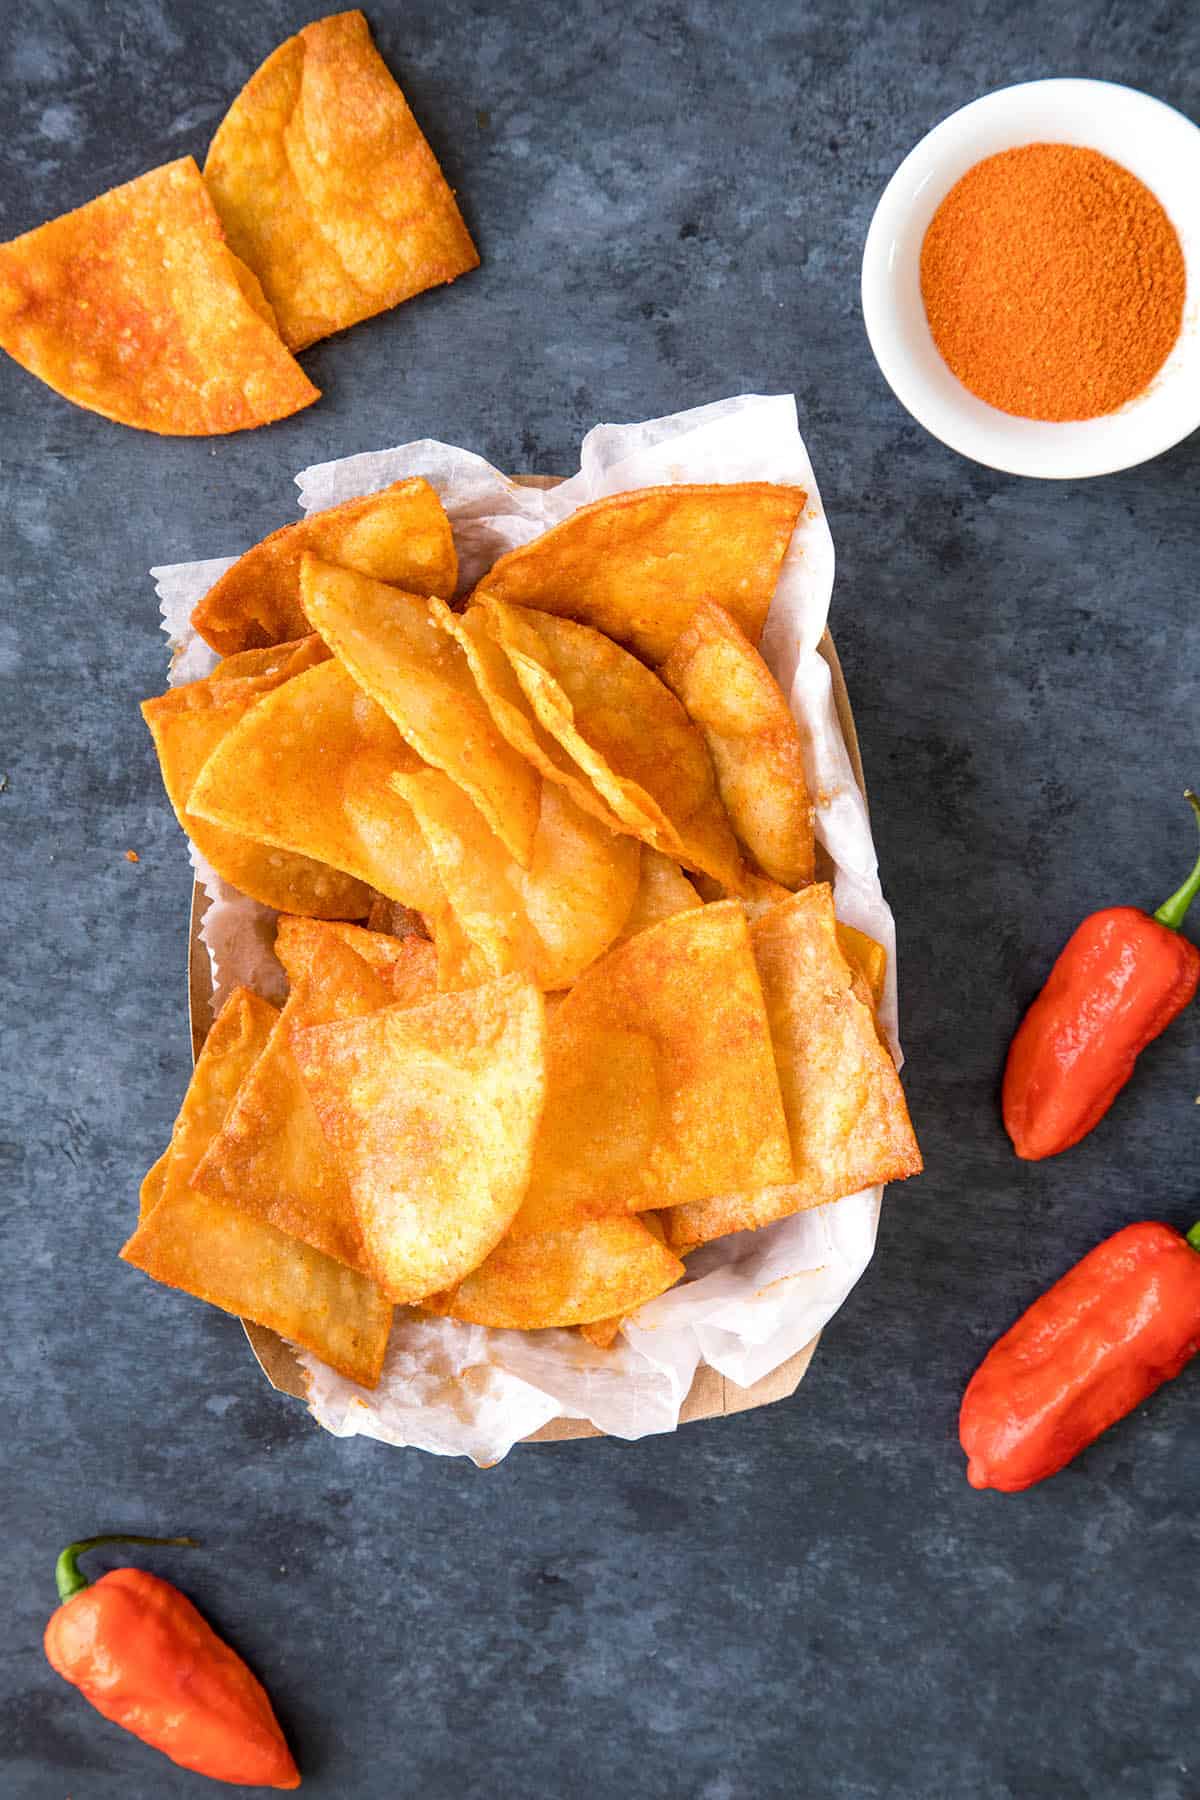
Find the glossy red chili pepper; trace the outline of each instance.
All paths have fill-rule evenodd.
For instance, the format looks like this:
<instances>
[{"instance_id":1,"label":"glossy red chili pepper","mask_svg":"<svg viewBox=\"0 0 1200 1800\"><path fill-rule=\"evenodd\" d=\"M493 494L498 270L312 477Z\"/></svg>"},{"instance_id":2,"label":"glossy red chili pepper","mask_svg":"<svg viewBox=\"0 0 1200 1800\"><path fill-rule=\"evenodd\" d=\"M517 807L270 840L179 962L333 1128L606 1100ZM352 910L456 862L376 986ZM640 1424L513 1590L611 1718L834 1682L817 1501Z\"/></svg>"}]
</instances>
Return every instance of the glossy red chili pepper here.
<instances>
[{"instance_id":1,"label":"glossy red chili pepper","mask_svg":"<svg viewBox=\"0 0 1200 1800\"><path fill-rule=\"evenodd\" d=\"M967 1478L974 1487L1018 1492L1059 1471L1093 1440L1181 1370L1200 1348L1200 1222L1184 1237L1162 1223L1145 1222L1126 1227L1096 1247L1034 1303L993 1346L968 1385L960 1412L960 1441L968 1459Z\"/></svg>"},{"instance_id":2,"label":"glossy red chili pepper","mask_svg":"<svg viewBox=\"0 0 1200 1800\"><path fill-rule=\"evenodd\" d=\"M1061 952L1040 995L1028 1010L1010 1046L1003 1082L1002 1107L1005 1126L1019 1157L1033 1161L1060 1153L1084 1137L1105 1114L1132 1073L1137 1056L1192 999L1200 982L1200 949L1179 934L1190 903L1200 889L1200 859L1185 883L1152 915L1126 905L1098 911L1083 921ZM1200 821L1200 800L1189 790L1186 795Z\"/></svg>"}]
</instances>

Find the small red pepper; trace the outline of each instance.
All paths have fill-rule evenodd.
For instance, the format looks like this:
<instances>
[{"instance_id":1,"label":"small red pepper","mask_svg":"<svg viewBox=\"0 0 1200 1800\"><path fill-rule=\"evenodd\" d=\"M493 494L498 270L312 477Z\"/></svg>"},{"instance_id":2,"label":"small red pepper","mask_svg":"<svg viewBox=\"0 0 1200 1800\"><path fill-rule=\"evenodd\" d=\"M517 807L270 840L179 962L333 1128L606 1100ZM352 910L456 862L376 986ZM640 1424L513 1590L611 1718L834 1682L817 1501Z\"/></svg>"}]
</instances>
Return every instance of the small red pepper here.
<instances>
[{"instance_id":1,"label":"small red pepper","mask_svg":"<svg viewBox=\"0 0 1200 1800\"><path fill-rule=\"evenodd\" d=\"M1144 1222L1128 1226L1096 1247L1042 1296L992 1347L967 1387L960 1412L960 1441L968 1459L967 1478L973 1487L1018 1492L1059 1471L1100 1434L1179 1372L1200 1348L1200 1222L1184 1237L1162 1223Z\"/></svg>"},{"instance_id":2,"label":"small red pepper","mask_svg":"<svg viewBox=\"0 0 1200 1800\"><path fill-rule=\"evenodd\" d=\"M1200 949L1179 934L1190 903L1200 889L1200 859L1185 883L1152 916L1133 907L1113 907L1091 914L1078 927L1059 956L1044 987L1024 1017L1010 1047L1003 1080L1002 1105L1004 1124L1019 1157L1035 1161L1064 1151L1085 1136L1105 1114L1132 1073L1137 1056L1192 999L1200 982ZM1200 820L1200 799L1188 789L1186 796Z\"/></svg>"},{"instance_id":3,"label":"small red pepper","mask_svg":"<svg viewBox=\"0 0 1200 1800\"><path fill-rule=\"evenodd\" d=\"M43 1646L52 1668L79 1689L98 1711L184 1767L229 1784L296 1789L301 1779L263 1687L238 1655L217 1636L189 1600L167 1581L135 1568L114 1569L89 1585L75 1561L81 1553L107 1543L193 1545L192 1539L105 1534L73 1544L62 1552L55 1570L61 1604L47 1624Z\"/></svg>"}]
</instances>

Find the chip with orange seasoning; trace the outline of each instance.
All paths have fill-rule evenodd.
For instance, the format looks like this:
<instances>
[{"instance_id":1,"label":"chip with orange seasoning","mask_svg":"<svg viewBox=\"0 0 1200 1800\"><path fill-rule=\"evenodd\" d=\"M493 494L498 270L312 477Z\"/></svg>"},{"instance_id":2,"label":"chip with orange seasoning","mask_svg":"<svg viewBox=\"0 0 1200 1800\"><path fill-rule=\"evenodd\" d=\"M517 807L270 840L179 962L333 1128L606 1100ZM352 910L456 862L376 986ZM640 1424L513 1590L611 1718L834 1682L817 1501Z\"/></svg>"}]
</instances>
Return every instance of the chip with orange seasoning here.
<instances>
[{"instance_id":1,"label":"chip with orange seasoning","mask_svg":"<svg viewBox=\"0 0 1200 1800\"><path fill-rule=\"evenodd\" d=\"M397 481L381 490L311 514L277 530L245 552L192 609L191 622L213 649L227 657L304 635L311 630L300 599L300 568L305 553L419 594L453 595L457 581L457 558L449 520L434 489L419 476Z\"/></svg>"},{"instance_id":2,"label":"chip with orange seasoning","mask_svg":"<svg viewBox=\"0 0 1200 1800\"><path fill-rule=\"evenodd\" d=\"M529 1330L585 1325L630 1313L676 1284L684 1272L684 1264L637 1218L608 1216L533 1235L509 1236L435 1308L461 1321L500 1328Z\"/></svg>"},{"instance_id":3,"label":"chip with orange seasoning","mask_svg":"<svg viewBox=\"0 0 1200 1800\"><path fill-rule=\"evenodd\" d=\"M343 1159L370 1262L384 1291L397 1303L415 1303L462 1280L492 1251L511 1222L527 1188L534 1141L544 1097L544 1018L541 994L523 975L510 977L411 1008L397 1005L363 1018L292 1031L293 1050L324 1132Z\"/></svg>"},{"instance_id":4,"label":"chip with orange seasoning","mask_svg":"<svg viewBox=\"0 0 1200 1800\"><path fill-rule=\"evenodd\" d=\"M663 661L703 600L714 600L727 610L753 645L758 643L791 536L808 496L803 489L768 482L710 485L676 485L623 492L584 506L542 536L500 558L480 581L476 594L588 623L654 664Z\"/></svg>"},{"instance_id":5,"label":"chip with orange seasoning","mask_svg":"<svg viewBox=\"0 0 1200 1800\"><path fill-rule=\"evenodd\" d=\"M480 261L449 186L406 101L378 53L361 11L348 11L313 22L279 46L248 81L218 128L203 170L231 244L257 274L276 314L284 341L296 350L471 270Z\"/></svg>"},{"instance_id":6,"label":"chip with orange seasoning","mask_svg":"<svg viewBox=\"0 0 1200 1800\"><path fill-rule=\"evenodd\" d=\"M120 423L165 435L215 435L263 425L309 406L320 395L285 347L257 280L230 250L206 186L192 157L159 167L0 247L0 348L66 399Z\"/></svg>"}]
</instances>

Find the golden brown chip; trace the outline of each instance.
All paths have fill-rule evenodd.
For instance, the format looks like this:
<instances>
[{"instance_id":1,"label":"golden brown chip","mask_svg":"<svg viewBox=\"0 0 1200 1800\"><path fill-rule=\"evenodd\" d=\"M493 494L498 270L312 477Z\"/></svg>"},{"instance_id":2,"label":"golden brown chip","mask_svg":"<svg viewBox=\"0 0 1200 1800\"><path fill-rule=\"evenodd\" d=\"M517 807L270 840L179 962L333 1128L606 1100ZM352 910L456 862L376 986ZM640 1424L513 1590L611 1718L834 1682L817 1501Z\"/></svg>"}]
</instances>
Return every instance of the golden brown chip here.
<instances>
[{"instance_id":1,"label":"golden brown chip","mask_svg":"<svg viewBox=\"0 0 1200 1800\"><path fill-rule=\"evenodd\" d=\"M663 919L700 907L703 903L695 888L676 863L644 843L641 848L639 885L632 908L616 941L620 944Z\"/></svg>"},{"instance_id":2,"label":"golden brown chip","mask_svg":"<svg viewBox=\"0 0 1200 1800\"><path fill-rule=\"evenodd\" d=\"M322 860L286 852L192 814L189 805L198 775L211 755L257 703L300 670L324 658L324 646L315 633L306 643L276 650L277 666L270 672L225 680L216 675L178 687L143 704L141 711L154 739L165 789L182 828L204 858L234 888L269 907L316 917L353 918L365 915L371 900L366 885Z\"/></svg>"},{"instance_id":3,"label":"golden brown chip","mask_svg":"<svg viewBox=\"0 0 1200 1800\"><path fill-rule=\"evenodd\" d=\"M225 736L203 766L189 797L189 813L281 851L317 858L423 913L435 913L444 902L438 876L409 806L389 785L390 776L423 766L384 713L356 684L336 660L329 660L293 679L266 696ZM295 905L286 910L311 913L313 908ZM362 915L369 909L369 896L363 891Z\"/></svg>"},{"instance_id":4,"label":"golden brown chip","mask_svg":"<svg viewBox=\"0 0 1200 1800\"><path fill-rule=\"evenodd\" d=\"M371 908L366 921L367 928L373 932L399 937L414 935L421 937L430 937L421 914L415 910L380 894L376 894L372 899Z\"/></svg>"},{"instance_id":5,"label":"golden brown chip","mask_svg":"<svg viewBox=\"0 0 1200 1800\"><path fill-rule=\"evenodd\" d=\"M302 621L301 630L307 634L297 639L233 653L221 658L207 679L212 682L222 682L245 678L270 678L285 679L330 658L331 652L317 633L308 631L307 621Z\"/></svg>"},{"instance_id":6,"label":"golden brown chip","mask_svg":"<svg viewBox=\"0 0 1200 1800\"><path fill-rule=\"evenodd\" d=\"M460 646L433 621L430 601L306 556L302 568L302 598L308 618L361 687L387 713L400 733L426 763L445 771L472 800L514 857L528 867L537 826L539 782L536 772L498 731Z\"/></svg>"},{"instance_id":7,"label":"golden brown chip","mask_svg":"<svg viewBox=\"0 0 1200 1800\"><path fill-rule=\"evenodd\" d=\"M0 346L25 368L73 403L128 425L166 435L210 435L262 425L300 410L320 395L283 345L256 281L226 245L220 223L195 162L190 157L162 166L0 247Z\"/></svg>"},{"instance_id":8,"label":"golden brown chip","mask_svg":"<svg viewBox=\"0 0 1200 1800\"><path fill-rule=\"evenodd\" d=\"M282 44L252 76L217 129L205 166L205 176L232 245L258 275L275 311L285 343L296 350L478 266L479 259L450 189L408 106L374 47L362 12L350 11L316 21Z\"/></svg>"},{"instance_id":9,"label":"golden brown chip","mask_svg":"<svg viewBox=\"0 0 1200 1800\"><path fill-rule=\"evenodd\" d=\"M488 618L542 727L567 751L623 828L666 854L704 871L736 890L742 861L717 792L712 764L702 738L676 699L653 672L597 630L553 615L488 601Z\"/></svg>"},{"instance_id":10,"label":"golden brown chip","mask_svg":"<svg viewBox=\"0 0 1200 1800\"><path fill-rule=\"evenodd\" d=\"M582 1337L596 1348L603 1350L611 1348L620 1332L625 1319L628 1315L618 1314L609 1318L579 1325L577 1329Z\"/></svg>"},{"instance_id":11,"label":"golden brown chip","mask_svg":"<svg viewBox=\"0 0 1200 1800\"><path fill-rule=\"evenodd\" d=\"M814 879L813 815L806 782L801 735L782 692L767 666L724 608L705 600L698 607L661 668L661 676L702 734L714 764L720 796L737 838L766 876L793 890Z\"/></svg>"},{"instance_id":12,"label":"golden brown chip","mask_svg":"<svg viewBox=\"0 0 1200 1800\"><path fill-rule=\"evenodd\" d=\"M839 948L854 973L862 982L865 992L860 997L869 997L871 1004L877 1008L882 1002L886 980L887 952L883 945L855 928L838 921L835 926Z\"/></svg>"},{"instance_id":13,"label":"golden brown chip","mask_svg":"<svg viewBox=\"0 0 1200 1800\"><path fill-rule=\"evenodd\" d=\"M529 1195L514 1228L514 1236L615 1212L642 1210L723 1192L792 1179L792 1162L765 1006L744 917L737 901L679 912L621 945L586 972L554 1012L547 1032L547 1104L537 1144Z\"/></svg>"},{"instance_id":14,"label":"golden brown chip","mask_svg":"<svg viewBox=\"0 0 1200 1800\"><path fill-rule=\"evenodd\" d=\"M439 992L456 992L480 985L494 978L493 972L481 949L463 930L452 908L447 904L432 923L434 941L437 958L437 986Z\"/></svg>"},{"instance_id":15,"label":"golden brown chip","mask_svg":"<svg viewBox=\"0 0 1200 1800\"><path fill-rule=\"evenodd\" d=\"M668 1242L681 1253L711 1239L921 1171L922 1164L894 1063L876 1032L872 1010L853 990L854 975L839 946L830 887L817 883L761 915L750 931L766 1001L795 1168L793 1180L755 1192L753 1184L728 1184L717 1196L674 1208L664 1214Z\"/></svg>"},{"instance_id":16,"label":"golden brown chip","mask_svg":"<svg viewBox=\"0 0 1200 1800\"><path fill-rule=\"evenodd\" d=\"M434 488L416 476L319 512L277 530L245 553L206 593L192 612L192 624L212 647L224 655L251 651L302 635L310 630L300 599L301 560L306 553L418 594L453 595L457 581L457 558L449 521Z\"/></svg>"},{"instance_id":17,"label":"golden brown chip","mask_svg":"<svg viewBox=\"0 0 1200 1800\"><path fill-rule=\"evenodd\" d=\"M528 1184L533 1142L544 1097L544 1020L541 994L525 977L514 976L413 1008L393 1007L362 1018L292 1032L295 1056L326 1135L344 1162L370 1262L384 1290L398 1303L415 1303L458 1282L488 1255L510 1224Z\"/></svg>"},{"instance_id":18,"label":"golden brown chip","mask_svg":"<svg viewBox=\"0 0 1200 1800\"><path fill-rule=\"evenodd\" d=\"M165 1190L166 1176L171 1154L169 1146L152 1166L142 1181L139 1193L139 1223L145 1220L160 1200Z\"/></svg>"},{"instance_id":19,"label":"golden brown chip","mask_svg":"<svg viewBox=\"0 0 1200 1800\"><path fill-rule=\"evenodd\" d=\"M479 1268L469 1274L438 1309L464 1322L510 1329L537 1329L583 1325L632 1312L673 1285L684 1273L683 1264L638 1218L609 1216L534 1235L506 1237Z\"/></svg>"},{"instance_id":20,"label":"golden brown chip","mask_svg":"<svg viewBox=\"0 0 1200 1800\"><path fill-rule=\"evenodd\" d=\"M479 584L478 595L565 616L593 626L655 664L663 661L702 600L714 600L729 612L753 645L758 642L791 535L807 497L800 488L764 483L655 487L622 493L586 506L536 540L501 557Z\"/></svg>"},{"instance_id":21,"label":"golden brown chip","mask_svg":"<svg viewBox=\"0 0 1200 1800\"><path fill-rule=\"evenodd\" d=\"M261 1056L240 1086L234 1104L192 1175L191 1186L262 1220L351 1267L370 1274L348 1182L339 1157L323 1133L291 1051L290 1030L364 1015L390 1005L413 1005L432 997L436 990L436 958L432 944L419 938L387 939L353 926L286 917L280 921L275 947L293 988Z\"/></svg>"},{"instance_id":22,"label":"golden brown chip","mask_svg":"<svg viewBox=\"0 0 1200 1800\"><path fill-rule=\"evenodd\" d=\"M639 881L639 845L632 839L614 833L575 806L565 790L541 782L538 817L529 868L522 868L460 788L440 771L425 770L413 776L397 775L393 782L415 812L460 932L477 946L491 975L526 972L545 990L567 986L613 942L629 912ZM447 974L455 953L442 928Z\"/></svg>"}]
</instances>

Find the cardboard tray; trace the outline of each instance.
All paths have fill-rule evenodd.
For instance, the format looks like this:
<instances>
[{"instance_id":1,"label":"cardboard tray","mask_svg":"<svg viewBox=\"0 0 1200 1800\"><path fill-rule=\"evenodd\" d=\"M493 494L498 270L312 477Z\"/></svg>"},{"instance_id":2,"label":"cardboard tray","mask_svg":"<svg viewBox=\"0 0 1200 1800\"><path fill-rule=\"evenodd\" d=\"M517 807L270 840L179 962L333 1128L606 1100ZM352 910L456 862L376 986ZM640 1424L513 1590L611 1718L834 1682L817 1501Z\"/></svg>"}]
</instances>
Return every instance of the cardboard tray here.
<instances>
[{"instance_id":1,"label":"cardboard tray","mask_svg":"<svg viewBox=\"0 0 1200 1800\"><path fill-rule=\"evenodd\" d=\"M807 1346L748 1388L742 1388L702 1362L680 1413L680 1423L731 1415L782 1400L794 1393L809 1366L819 1341L819 1334ZM193 883L188 946L188 1000L193 1062L198 1056L213 1021L211 965L199 931L209 901L199 883ZM306 1398L306 1374L290 1346L274 1332L249 1320L241 1320L245 1334L259 1366L273 1389L300 1399ZM842 671L831 634L826 630L818 648L830 670L835 707L856 780L865 797L866 792L859 743ZM562 1417L552 1420L524 1441L534 1443L603 1436L589 1421ZM520 476L513 478L524 486L550 487L558 484L558 477Z\"/></svg>"}]
</instances>

